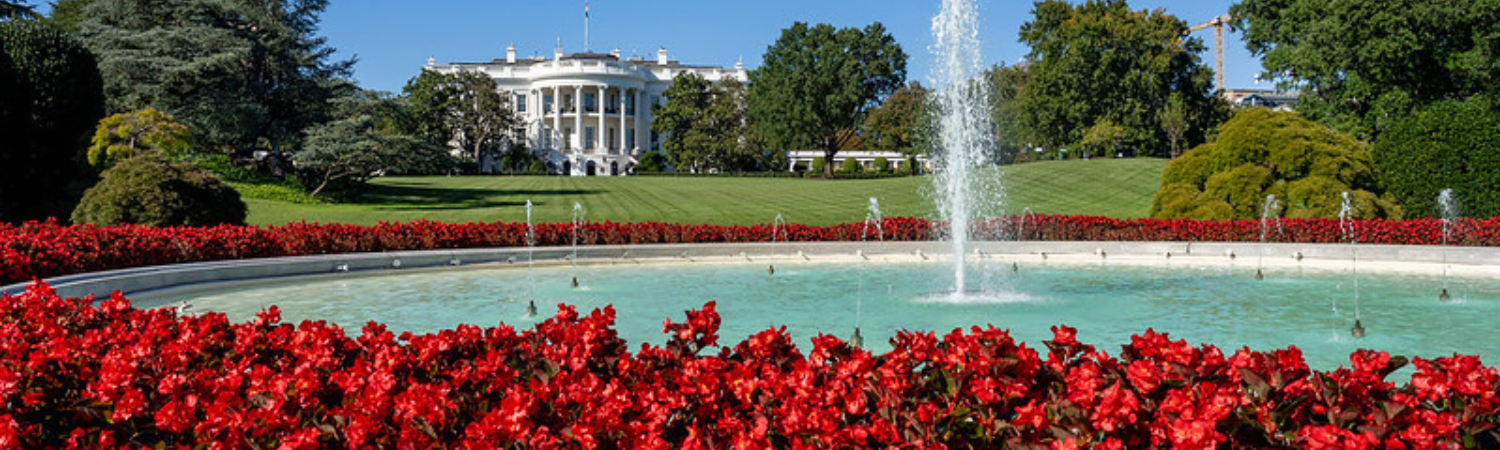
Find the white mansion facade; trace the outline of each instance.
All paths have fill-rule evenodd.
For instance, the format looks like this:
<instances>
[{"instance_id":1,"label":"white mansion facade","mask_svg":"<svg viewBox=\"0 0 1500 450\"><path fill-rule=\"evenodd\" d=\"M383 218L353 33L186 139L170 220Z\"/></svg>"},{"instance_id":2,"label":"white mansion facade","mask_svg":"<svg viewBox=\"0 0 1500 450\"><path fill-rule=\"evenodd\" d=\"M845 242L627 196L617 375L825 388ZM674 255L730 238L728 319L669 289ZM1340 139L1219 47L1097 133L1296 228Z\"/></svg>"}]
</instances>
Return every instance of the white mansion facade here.
<instances>
[{"instance_id":1,"label":"white mansion facade","mask_svg":"<svg viewBox=\"0 0 1500 450\"><path fill-rule=\"evenodd\" d=\"M660 137L651 132L652 105L663 103L662 95L679 73L693 72L713 83L728 77L748 83L748 73L739 62L732 68L685 65L669 60L665 48L658 49L655 61L637 57L622 58L618 49L606 54L580 53L567 54L559 47L550 59L539 56L518 60L514 45L507 48L505 58L482 63L453 63L440 65L430 58L425 69L449 74L470 71L482 72L493 78L523 124L510 138L520 139L546 162L552 173L580 176L617 176L629 173L645 150L660 150Z\"/></svg>"}]
</instances>

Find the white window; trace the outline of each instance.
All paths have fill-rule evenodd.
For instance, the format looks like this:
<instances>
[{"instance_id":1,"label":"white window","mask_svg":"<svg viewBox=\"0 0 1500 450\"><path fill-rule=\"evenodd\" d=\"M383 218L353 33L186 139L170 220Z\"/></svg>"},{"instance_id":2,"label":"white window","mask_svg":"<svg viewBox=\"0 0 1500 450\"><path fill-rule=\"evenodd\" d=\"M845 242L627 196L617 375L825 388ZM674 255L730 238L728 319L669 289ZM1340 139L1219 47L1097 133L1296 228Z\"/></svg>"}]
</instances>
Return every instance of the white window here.
<instances>
[{"instance_id":1,"label":"white window","mask_svg":"<svg viewBox=\"0 0 1500 450\"><path fill-rule=\"evenodd\" d=\"M525 94L516 94L515 98L516 106L516 111L522 113L527 112L527 104L528 96Z\"/></svg>"},{"instance_id":2,"label":"white window","mask_svg":"<svg viewBox=\"0 0 1500 450\"><path fill-rule=\"evenodd\" d=\"M595 147L595 141L596 131L595 127L585 127L585 135L584 149L589 150L593 150Z\"/></svg>"}]
</instances>

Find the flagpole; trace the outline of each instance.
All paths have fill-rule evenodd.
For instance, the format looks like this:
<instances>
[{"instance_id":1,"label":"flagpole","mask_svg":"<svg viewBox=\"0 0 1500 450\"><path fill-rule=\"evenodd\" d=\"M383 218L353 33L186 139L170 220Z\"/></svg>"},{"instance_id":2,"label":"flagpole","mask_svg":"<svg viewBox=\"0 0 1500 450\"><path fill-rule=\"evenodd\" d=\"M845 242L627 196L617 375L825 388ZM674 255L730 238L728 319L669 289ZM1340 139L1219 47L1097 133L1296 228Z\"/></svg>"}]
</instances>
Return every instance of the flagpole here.
<instances>
[{"instance_id":1,"label":"flagpole","mask_svg":"<svg viewBox=\"0 0 1500 450\"><path fill-rule=\"evenodd\" d=\"M584 51L586 54L589 50L589 1L587 0L585 2L585 22Z\"/></svg>"}]
</instances>

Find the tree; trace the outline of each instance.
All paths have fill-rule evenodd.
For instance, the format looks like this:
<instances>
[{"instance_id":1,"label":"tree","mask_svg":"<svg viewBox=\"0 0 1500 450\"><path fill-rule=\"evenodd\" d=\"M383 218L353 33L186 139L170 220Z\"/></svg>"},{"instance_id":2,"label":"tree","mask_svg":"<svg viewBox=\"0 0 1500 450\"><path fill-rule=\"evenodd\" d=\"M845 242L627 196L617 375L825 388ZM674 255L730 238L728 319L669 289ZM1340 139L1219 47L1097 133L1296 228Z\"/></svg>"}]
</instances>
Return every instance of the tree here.
<instances>
[{"instance_id":1,"label":"tree","mask_svg":"<svg viewBox=\"0 0 1500 450\"><path fill-rule=\"evenodd\" d=\"M1242 30L1251 53L1262 58L1265 75L1278 81L1283 89L1301 91L1298 111L1312 119L1372 141L1390 121L1424 104L1446 99L1465 98L1478 93L1500 94L1500 59L1495 58L1495 36L1500 35L1500 2L1489 0L1418 0L1395 2L1343 2L1320 0L1244 0L1230 7L1234 27Z\"/></svg>"},{"instance_id":2,"label":"tree","mask_svg":"<svg viewBox=\"0 0 1500 450\"><path fill-rule=\"evenodd\" d=\"M1392 195L1381 192L1376 182L1367 145L1346 134L1338 132L1289 112L1275 112L1261 107L1239 110L1221 129L1217 141L1198 146L1170 162L1162 176L1162 188L1153 199L1151 215L1156 218L1184 218L1214 220L1237 220L1260 219L1266 195L1275 195L1285 206L1279 215L1289 217L1335 217L1340 210L1344 191L1352 196L1356 218L1381 217L1399 219L1403 213Z\"/></svg>"},{"instance_id":3,"label":"tree","mask_svg":"<svg viewBox=\"0 0 1500 450\"><path fill-rule=\"evenodd\" d=\"M517 120L510 107L508 97L501 95L493 78L481 72L462 72L452 76L454 90L452 106L448 115L456 144L477 162L487 153L499 153L502 148L503 140L511 130L516 127Z\"/></svg>"},{"instance_id":4,"label":"tree","mask_svg":"<svg viewBox=\"0 0 1500 450\"><path fill-rule=\"evenodd\" d=\"M1176 158L1180 152L1179 145L1191 126L1189 119L1186 105L1181 93L1170 93L1165 107L1159 111L1158 118L1171 146L1170 158Z\"/></svg>"},{"instance_id":5,"label":"tree","mask_svg":"<svg viewBox=\"0 0 1500 450\"><path fill-rule=\"evenodd\" d=\"M1141 149L1144 154L1165 155L1166 140L1156 113L1167 105L1170 94L1176 93L1182 96L1190 123L1185 139L1188 143L1203 142L1208 131L1227 116L1227 105L1213 93L1212 72L1202 65L1197 55L1205 48L1197 38L1184 38L1188 24L1160 9L1149 11L1132 11L1124 0L1089 0L1077 6L1061 0L1035 2L1033 19L1022 26L1021 41L1031 47L1025 89L1020 91L1024 112L1020 120L1036 144L1052 149L1077 145L1089 128L1106 119L1126 129L1126 145Z\"/></svg>"},{"instance_id":6,"label":"tree","mask_svg":"<svg viewBox=\"0 0 1500 450\"><path fill-rule=\"evenodd\" d=\"M929 127L927 112L927 100L928 90L915 81L898 89L886 98L879 107L870 112L863 126L864 141L870 149L897 151L907 154L914 154L925 150L926 140Z\"/></svg>"},{"instance_id":7,"label":"tree","mask_svg":"<svg viewBox=\"0 0 1500 450\"><path fill-rule=\"evenodd\" d=\"M1028 65L996 65L984 73L989 82L991 122L994 128L995 143L1002 163L1008 163L1031 153L1027 152L1035 147L1035 142L1039 142L1025 126L1023 119L1024 111L1021 93L1024 89L1029 75Z\"/></svg>"},{"instance_id":8,"label":"tree","mask_svg":"<svg viewBox=\"0 0 1500 450\"><path fill-rule=\"evenodd\" d=\"M837 153L865 120L866 113L905 82L907 55L879 22L872 24L862 30L851 28L836 29L826 24L810 26L800 21L783 31L779 39L766 50L763 65L750 73L750 119L772 149L817 148L824 152L824 177L832 177Z\"/></svg>"},{"instance_id":9,"label":"tree","mask_svg":"<svg viewBox=\"0 0 1500 450\"><path fill-rule=\"evenodd\" d=\"M407 133L422 137L435 144L446 145L452 138L454 133L450 121L451 112L455 109L456 94L452 77L436 71L422 70L420 74L408 81L403 88L403 97L407 105L408 115L402 129Z\"/></svg>"},{"instance_id":10,"label":"tree","mask_svg":"<svg viewBox=\"0 0 1500 450\"><path fill-rule=\"evenodd\" d=\"M689 72L679 74L665 93L666 102L654 111L653 131L663 135L663 149L669 162L679 171L701 173L713 171L736 172L756 169L761 156L746 123L747 98L745 87L736 80L727 78L717 83L710 83L699 75Z\"/></svg>"},{"instance_id":11,"label":"tree","mask_svg":"<svg viewBox=\"0 0 1500 450\"><path fill-rule=\"evenodd\" d=\"M333 49L315 32L328 0L184 0L168 2L137 0L96 0L85 7L81 33L90 49L99 55L99 67L105 80L111 111L118 112L151 107L173 114L189 124L206 147L247 157L253 150L294 151L308 126L327 121L331 99L347 93L351 86L346 80L354 61L333 61Z\"/></svg>"},{"instance_id":12,"label":"tree","mask_svg":"<svg viewBox=\"0 0 1500 450\"><path fill-rule=\"evenodd\" d=\"M157 153L145 153L120 162L104 172L100 182L88 190L72 215L73 222L106 225L127 223L157 226L204 226L224 224L245 224L246 207L237 192L223 183L211 173L188 163L171 164Z\"/></svg>"},{"instance_id":13,"label":"tree","mask_svg":"<svg viewBox=\"0 0 1500 450\"><path fill-rule=\"evenodd\" d=\"M0 176L0 222L16 222L66 214L71 208L66 192L69 182L80 174L78 168L87 137L103 114L102 84L95 60L77 39L50 25L36 21L0 21L0 137L0 167L6 168L4 176Z\"/></svg>"},{"instance_id":14,"label":"tree","mask_svg":"<svg viewBox=\"0 0 1500 450\"><path fill-rule=\"evenodd\" d=\"M1110 156L1122 145L1127 137L1127 132L1125 128L1105 118L1088 129L1079 145L1088 155L1097 156Z\"/></svg>"},{"instance_id":15,"label":"tree","mask_svg":"<svg viewBox=\"0 0 1500 450\"><path fill-rule=\"evenodd\" d=\"M51 23L69 33L77 34L81 32L82 23L86 20L85 9L96 0L56 0L51 3L51 10L47 19Z\"/></svg>"},{"instance_id":16,"label":"tree","mask_svg":"<svg viewBox=\"0 0 1500 450\"><path fill-rule=\"evenodd\" d=\"M1495 100L1487 97L1475 97L1463 100L1448 100L1432 103L1419 109L1414 113L1392 121L1373 146L1372 157L1380 181L1399 201L1408 217L1441 217L1442 212L1437 202L1438 194L1445 189L1453 189L1466 217L1500 217L1500 112Z\"/></svg>"},{"instance_id":17,"label":"tree","mask_svg":"<svg viewBox=\"0 0 1500 450\"><path fill-rule=\"evenodd\" d=\"M192 146L192 136L188 127L179 123L170 115L150 108L139 111L112 115L100 121L87 153L89 163L97 170L104 171L117 162L145 152L156 152L170 159L184 156Z\"/></svg>"},{"instance_id":18,"label":"tree","mask_svg":"<svg viewBox=\"0 0 1500 450\"><path fill-rule=\"evenodd\" d=\"M361 95L340 99L337 106L338 119L310 128L303 149L292 155L292 161L305 187L311 188L310 195L314 197L328 190L345 190L362 188L369 179L386 172L416 174L441 173L452 164L445 149L417 137L402 133L393 126L389 116L396 100L375 93L367 92Z\"/></svg>"}]
</instances>

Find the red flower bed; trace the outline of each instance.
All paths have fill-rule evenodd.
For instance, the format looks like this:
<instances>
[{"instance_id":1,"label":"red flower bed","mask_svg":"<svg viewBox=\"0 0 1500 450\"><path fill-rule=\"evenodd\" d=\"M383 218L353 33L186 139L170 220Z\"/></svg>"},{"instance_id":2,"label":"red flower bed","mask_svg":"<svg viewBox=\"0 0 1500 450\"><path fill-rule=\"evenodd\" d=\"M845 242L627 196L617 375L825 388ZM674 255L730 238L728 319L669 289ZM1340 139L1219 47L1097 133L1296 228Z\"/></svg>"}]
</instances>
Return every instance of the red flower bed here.
<instances>
[{"instance_id":1,"label":"red flower bed","mask_svg":"<svg viewBox=\"0 0 1500 450\"><path fill-rule=\"evenodd\" d=\"M513 223L483 223L453 224L419 221L362 226L330 224L292 224L265 228L238 226L156 228L127 225L102 227L87 225L66 226L51 222L33 222L18 226L0 224L0 284L79 273L143 266L230 259L340 253L525 246L525 225ZM1259 221L1224 222L1144 219L1124 220L1085 216L1026 215L1003 218L980 224L981 238L994 239L1144 241L1259 241ZM801 241L858 241L867 231L863 223L824 226L788 225L779 228L769 225L731 226L648 223L626 224L606 222L584 224L578 235L579 245ZM1433 219L1403 221L1358 220L1356 226L1359 243L1432 245L1442 242L1441 223ZM1286 219L1266 239L1273 242L1344 242L1336 219ZM946 225L915 218L886 218L877 237L873 228L865 238L904 241L932 239ZM1500 219L1464 220L1454 226L1457 245L1500 246ZM572 224L536 224L535 243L543 246L571 244L574 237Z\"/></svg>"},{"instance_id":2,"label":"red flower bed","mask_svg":"<svg viewBox=\"0 0 1500 450\"><path fill-rule=\"evenodd\" d=\"M1471 356L1412 360L1417 373L1402 387L1384 379L1406 359L1368 350L1352 354L1350 368L1311 372L1296 347L1272 352L1235 351L1230 356L1211 346L1196 347L1148 330L1111 355L1076 341L1074 329L1057 326L1054 339L1034 350L991 327L936 334L902 331L887 354L874 354L851 347L833 336L817 336L804 354L782 329L770 329L719 349L714 303L664 326L666 346L643 345L633 355L614 330L612 308L581 315L568 306L530 330L466 326L434 334L396 336L372 322L355 339L327 323L281 324L274 307L250 323L230 324L221 313L179 317L171 309L137 310L120 296L101 302L60 298L40 283L21 295L0 299L0 449L132 447L179 448L848 448L852 447L1097 449L1160 448L1456 449L1497 447L1500 375Z\"/></svg>"}]
</instances>

